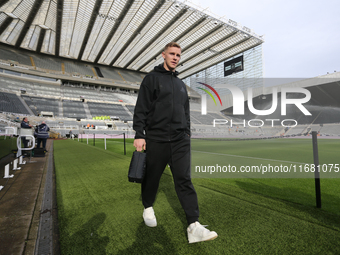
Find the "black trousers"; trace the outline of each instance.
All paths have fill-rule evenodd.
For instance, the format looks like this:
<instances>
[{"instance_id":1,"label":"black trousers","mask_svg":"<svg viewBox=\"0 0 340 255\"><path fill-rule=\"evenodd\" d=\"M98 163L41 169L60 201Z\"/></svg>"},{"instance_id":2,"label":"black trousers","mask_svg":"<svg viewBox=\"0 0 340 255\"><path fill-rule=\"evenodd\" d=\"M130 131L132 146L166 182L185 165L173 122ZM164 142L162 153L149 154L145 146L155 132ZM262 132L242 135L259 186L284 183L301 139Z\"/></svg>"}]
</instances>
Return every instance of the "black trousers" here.
<instances>
[{"instance_id":1,"label":"black trousers","mask_svg":"<svg viewBox=\"0 0 340 255\"><path fill-rule=\"evenodd\" d=\"M161 176L167 164L169 164L172 172L176 192L183 209L185 211L188 224L198 221L199 215L198 201L196 192L191 181L191 161L190 138L186 134L183 140L172 142L158 142L147 140L146 143L146 151L147 155L146 162L146 171L142 186L142 201L145 208L152 206L155 200Z\"/></svg>"},{"instance_id":2,"label":"black trousers","mask_svg":"<svg viewBox=\"0 0 340 255\"><path fill-rule=\"evenodd\" d=\"M45 149L46 149L46 144L47 138L37 138L37 148L40 148L40 144L42 143L42 148Z\"/></svg>"},{"instance_id":3,"label":"black trousers","mask_svg":"<svg viewBox=\"0 0 340 255\"><path fill-rule=\"evenodd\" d=\"M23 143L24 148L28 148L28 139L27 141L26 137L22 136L24 137L21 137L22 145Z\"/></svg>"}]
</instances>

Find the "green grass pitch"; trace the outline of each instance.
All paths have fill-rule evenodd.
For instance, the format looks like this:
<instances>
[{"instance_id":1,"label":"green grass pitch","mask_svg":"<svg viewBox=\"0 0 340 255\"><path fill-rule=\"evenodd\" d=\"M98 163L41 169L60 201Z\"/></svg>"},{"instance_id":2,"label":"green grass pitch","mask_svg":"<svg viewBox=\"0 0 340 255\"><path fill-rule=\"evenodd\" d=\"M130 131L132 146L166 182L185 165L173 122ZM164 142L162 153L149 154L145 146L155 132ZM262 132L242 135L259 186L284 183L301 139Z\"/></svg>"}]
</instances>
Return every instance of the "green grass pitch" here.
<instances>
[{"instance_id":1,"label":"green grass pitch","mask_svg":"<svg viewBox=\"0 0 340 255\"><path fill-rule=\"evenodd\" d=\"M270 178L261 176L236 178L223 175L217 176L193 173L193 180L198 196L201 215L200 220L202 224L209 224L209 228L217 232L220 236L214 241L193 244L187 244L185 215L176 196L170 170L166 169L162 178L156 202L154 206L158 222L157 228L149 228L145 226L142 217L143 208L140 197L140 185L128 182L127 174L130 158L133 151L132 140L127 140L127 156L123 154L123 141L108 141L106 152L100 141L96 139L96 146L71 140L59 140L54 142L54 152L56 173L58 212L61 248L62 254L340 254L338 242L340 235L340 211L339 178L321 178L322 209L315 209L314 178ZM218 159L221 164L229 164L237 166L256 164L267 161L275 164L313 163L311 140L280 139L252 141L221 142L192 139L192 165L214 164ZM320 163L338 163L339 140L319 140Z\"/></svg>"}]
</instances>

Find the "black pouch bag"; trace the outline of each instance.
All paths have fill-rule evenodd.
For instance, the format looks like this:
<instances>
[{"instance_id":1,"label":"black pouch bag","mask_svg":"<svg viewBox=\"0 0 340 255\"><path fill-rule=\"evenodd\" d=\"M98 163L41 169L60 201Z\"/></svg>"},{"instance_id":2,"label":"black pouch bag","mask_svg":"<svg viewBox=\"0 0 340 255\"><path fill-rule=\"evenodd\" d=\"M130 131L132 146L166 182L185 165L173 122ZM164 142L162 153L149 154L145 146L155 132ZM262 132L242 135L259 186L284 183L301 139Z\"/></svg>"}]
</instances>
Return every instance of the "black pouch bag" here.
<instances>
[{"instance_id":1,"label":"black pouch bag","mask_svg":"<svg viewBox=\"0 0 340 255\"><path fill-rule=\"evenodd\" d=\"M134 150L130 164L128 175L129 182L142 183L145 172L146 166L146 153L135 151Z\"/></svg>"}]
</instances>

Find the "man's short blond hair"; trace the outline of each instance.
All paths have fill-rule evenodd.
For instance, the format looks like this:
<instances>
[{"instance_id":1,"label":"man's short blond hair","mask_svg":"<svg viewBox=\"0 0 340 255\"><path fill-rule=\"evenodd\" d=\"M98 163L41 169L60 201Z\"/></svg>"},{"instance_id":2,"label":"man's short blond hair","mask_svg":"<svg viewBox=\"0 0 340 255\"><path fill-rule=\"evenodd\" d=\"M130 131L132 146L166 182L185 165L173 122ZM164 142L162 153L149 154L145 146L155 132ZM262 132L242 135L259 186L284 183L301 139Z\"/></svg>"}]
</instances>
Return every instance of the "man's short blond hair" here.
<instances>
[{"instance_id":1,"label":"man's short blond hair","mask_svg":"<svg viewBox=\"0 0 340 255\"><path fill-rule=\"evenodd\" d=\"M176 42L172 42L168 43L164 48L164 52L165 51L169 48L172 47L176 47L180 49L181 49L180 45Z\"/></svg>"}]
</instances>

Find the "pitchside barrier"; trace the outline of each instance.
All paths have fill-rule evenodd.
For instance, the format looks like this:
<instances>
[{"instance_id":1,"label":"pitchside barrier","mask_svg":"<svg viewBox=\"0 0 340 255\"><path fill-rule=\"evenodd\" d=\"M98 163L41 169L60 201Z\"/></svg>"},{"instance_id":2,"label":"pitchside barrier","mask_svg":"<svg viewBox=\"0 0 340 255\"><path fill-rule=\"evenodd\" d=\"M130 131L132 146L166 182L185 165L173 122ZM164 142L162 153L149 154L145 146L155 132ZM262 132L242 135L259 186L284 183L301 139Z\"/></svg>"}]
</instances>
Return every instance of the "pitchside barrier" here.
<instances>
[{"instance_id":1,"label":"pitchside barrier","mask_svg":"<svg viewBox=\"0 0 340 255\"><path fill-rule=\"evenodd\" d=\"M22 155L22 151L28 151L34 149L35 145L35 143L34 130L30 128L20 128L19 131L19 135L17 139L17 149L18 149L17 153L17 157L21 156ZM22 143L22 137L25 137L28 142L28 148L22 148L21 141Z\"/></svg>"},{"instance_id":2,"label":"pitchside barrier","mask_svg":"<svg viewBox=\"0 0 340 255\"><path fill-rule=\"evenodd\" d=\"M93 146L96 146L96 142L103 143L103 146L105 150L107 150L107 146L111 144L111 142L119 143L123 143L123 151L125 156L126 154L126 133L121 133L119 134L79 134L78 137L78 142L85 142L88 144L92 142ZM123 141L121 142L116 140L118 139L123 139Z\"/></svg>"},{"instance_id":3,"label":"pitchside barrier","mask_svg":"<svg viewBox=\"0 0 340 255\"><path fill-rule=\"evenodd\" d=\"M18 163L20 165L26 164L26 161L23 161L23 156L19 156L21 157L14 159L14 161L6 165L5 164L4 171L4 176L3 178L5 179L9 179L14 177L14 174L9 175L11 174L9 172L10 170L10 165L12 165L12 171L22 170L21 169L21 167L18 167ZM5 185L5 186L0 185L0 191L7 185L8 181L8 180L7 181Z\"/></svg>"},{"instance_id":4,"label":"pitchside barrier","mask_svg":"<svg viewBox=\"0 0 340 255\"><path fill-rule=\"evenodd\" d=\"M320 178L320 174L319 170L320 170L318 151L317 138L317 133L316 131L312 131L312 135L313 151L314 166L316 166L316 171L314 171L315 184L316 200L316 206L317 208L321 208L321 197Z\"/></svg>"},{"instance_id":5,"label":"pitchside barrier","mask_svg":"<svg viewBox=\"0 0 340 255\"><path fill-rule=\"evenodd\" d=\"M17 139L17 155L15 156L20 157L22 155L22 151L26 151L33 150L35 146L35 137L32 135L19 135ZM22 137L27 137L28 142L28 146L31 146L27 148L22 148L21 141L22 143ZM32 157L32 153L30 153L30 157Z\"/></svg>"},{"instance_id":6,"label":"pitchside barrier","mask_svg":"<svg viewBox=\"0 0 340 255\"><path fill-rule=\"evenodd\" d=\"M23 157L21 154L23 150L31 150L34 148L35 144L35 139L33 135L33 130L29 129L25 130L24 131L20 130L20 135L16 138L16 142L13 136L15 133L13 134L7 134L8 132L7 131L11 130L13 128L9 127L6 130L6 133L2 140L3 140L2 144L10 148L7 148L9 149L4 151L4 155L0 155L5 156L12 152L13 151L17 151L15 159L4 167L4 174L3 178L6 179L14 178L14 174L10 174L10 170L14 171L21 170L21 169L22 168L17 165L22 165L26 163L26 161L23 161ZM21 143L22 141L21 137L27 137L29 147L27 148L22 148L22 144ZM0 185L0 191L8 184L8 179L4 187L3 185ZM6 141L12 140L12 138L15 143L16 146L14 148L14 143L9 143ZM12 169L9 168L12 166Z\"/></svg>"},{"instance_id":7,"label":"pitchside barrier","mask_svg":"<svg viewBox=\"0 0 340 255\"><path fill-rule=\"evenodd\" d=\"M16 151L16 136L15 138L13 134L2 134L4 133L0 134L0 159L7 156L8 155L13 152Z\"/></svg>"}]
</instances>

